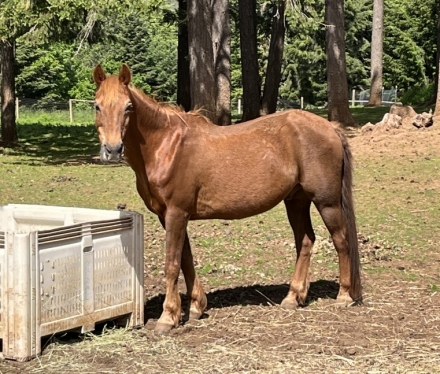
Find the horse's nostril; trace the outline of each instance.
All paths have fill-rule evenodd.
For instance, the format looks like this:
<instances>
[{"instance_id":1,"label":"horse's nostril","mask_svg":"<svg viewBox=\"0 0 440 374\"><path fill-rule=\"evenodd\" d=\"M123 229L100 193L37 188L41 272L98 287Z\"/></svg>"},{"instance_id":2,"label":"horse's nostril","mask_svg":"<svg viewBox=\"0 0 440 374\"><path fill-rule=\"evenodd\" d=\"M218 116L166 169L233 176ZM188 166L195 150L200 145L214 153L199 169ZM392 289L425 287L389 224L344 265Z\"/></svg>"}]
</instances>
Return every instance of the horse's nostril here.
<instances>
[{"instance_id":1,"label":"horse's nostril","mask_svg":"<svg viewBox=\"0 0 440 374\"><path fill-rule=\"evenodd\" d=\"M122 154L124 149L124 147L123 143L120 143L120 145L118 149L117 148L117 153Z\"/></svg>"},{"instance_id":2,"label":"horse's nostril","mask_svg":"<svg viewBox=\"0 0 440 374\"><path fill-rule=\"evenodd\" d=\"M104 152L111 158L119 158L122 154L124 150L124 146L122 142L118 143L112 144L107 143L103 144L102 149L103 147L103 152Z\"/></svg>"}]
</instances>

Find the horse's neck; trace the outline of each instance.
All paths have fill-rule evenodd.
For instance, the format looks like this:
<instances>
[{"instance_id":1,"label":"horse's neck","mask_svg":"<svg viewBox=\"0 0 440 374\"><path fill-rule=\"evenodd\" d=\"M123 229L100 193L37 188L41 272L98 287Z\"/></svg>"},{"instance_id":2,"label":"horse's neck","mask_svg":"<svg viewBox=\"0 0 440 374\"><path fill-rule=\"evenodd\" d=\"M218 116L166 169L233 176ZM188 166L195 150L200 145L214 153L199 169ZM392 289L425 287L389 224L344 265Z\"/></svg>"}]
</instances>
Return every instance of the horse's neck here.
<instances>
[{"instance_id":1,"label":"horse's neck","mask_svg":"<svg viewBox=\"0 0 440 374\"><path fill-rule=\"evenodd\" d=\"M154 100L150 100L144 97L139 93L133 90L130 90L131 95L131 99L135 109L137 119L137 123L136 125L145 130L151 132L159 130L163 127L167 126L169 118L165 111L161 110L160 105L156 102Z\"/></svg>"},{"instance_id":2,"label":"horse's neck","mask_svg":"<svg viewBox=\"0 0 440 374\"><path fill-rule=\"evenodd\" d=\"M131 117L124 141L126 148L126 153L129 163L136 173L143 173L153 169L161 162L158 159L158 149L163 148L163 144L168 143L174 143L177 134L181 133L178 127L171 126L170 121L173 116L166 111L161 109L158 104L152 101L146 100L136 93L132 93L132 100L135 110L135 115ZM168 149L172 153L176 149Z\"/></svg>"}]
</instances>

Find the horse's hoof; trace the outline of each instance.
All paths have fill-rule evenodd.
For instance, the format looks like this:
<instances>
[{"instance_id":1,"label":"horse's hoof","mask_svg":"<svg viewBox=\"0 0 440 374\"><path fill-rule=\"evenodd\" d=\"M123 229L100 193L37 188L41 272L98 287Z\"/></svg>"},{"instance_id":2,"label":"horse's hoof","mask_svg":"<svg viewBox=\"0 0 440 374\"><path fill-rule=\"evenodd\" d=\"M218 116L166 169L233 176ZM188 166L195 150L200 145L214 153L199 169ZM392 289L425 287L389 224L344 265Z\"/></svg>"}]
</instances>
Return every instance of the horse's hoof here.
<instances>
[{"instance_id":1,"label":"horse's hoof","mask_svg":"<svg viewBox=\"0 0 440 374\"><path fill-rule=\"evenodd\" d=\"M194 306L190 306L192 307L189 310L189 319L200 319L201 316L202 318L203 313L199 309Z\"/></svg>"},{"instance_id":2,"label":"horse's hoof","mask_svg":"<svg viewBox=\"0 0 440 374\"><path fill-rule=\"evenodd\" d=\"M190 310L189 315L189 319L192 320L196 320L200 319L203 314L203 313L200 312L195 310Z\"/></svg>"},{"instance_id":3,"label":"horse's hoof","mask_svg":"<svg viewBox=\"0 0 440 374\"><path fill-rule=\"evenodd\" d=\"M285 309L292 310L297 309L299 305L297 301L285 298L281 303L280 306Z\"/></svg>"},{"instance_id":4,"label":"horse's hoof","mask_svg":"<svg viewBox=\"0 0 440 374\"><path fill-rule=\"evenodd\" d=\"M174 326L169 324L161 323L157 322L154 330L155 334L160 335L168 335Z\"/></svg>"},{"instance_id":5,"label":"horse's hoof","mask_svg":"<svg viewBox=\"0 0 440 374\"><path fill-rule=\"evenodd\" d=\"M340 294L337 296L336 303L339 306L348 306L352 304L353 304L353 300L348 293L343 293L345 294Z\"/></svg>"}]
</instances>

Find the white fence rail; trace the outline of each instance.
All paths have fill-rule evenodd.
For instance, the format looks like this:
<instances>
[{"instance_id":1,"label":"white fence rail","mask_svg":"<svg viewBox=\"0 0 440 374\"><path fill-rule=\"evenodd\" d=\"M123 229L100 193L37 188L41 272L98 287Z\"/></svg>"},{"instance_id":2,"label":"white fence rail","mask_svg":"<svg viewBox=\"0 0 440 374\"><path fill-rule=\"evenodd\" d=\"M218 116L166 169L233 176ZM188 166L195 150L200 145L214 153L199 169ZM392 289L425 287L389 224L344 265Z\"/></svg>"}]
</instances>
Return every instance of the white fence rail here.
<instances>
[{"instance_id":1,"label":"white fence rail","mask_svg":"<svg viewBox=\"0 0 440 374\"><path fill-rule=\"evenodd\" d=\"M79 111L90 110L91 114L94 110L94 100L76 99L70 99L66 101L48 101L26 98L16 98L15 109L17 119L19 119L21 110L23 109L68 112L70 123L75 122L75 114ZM352 106L368 104L369 99L369 90L364 90L358 91L353 89L351 93L351 98L348 99L350 105ZM382 105L393 105L397 100L397 86L390 89L382 89ZM304 109L307 105L302 96L299 103L289 100L278 99L278 103L279 109L298 108ZM236 108L238 114L242 114L242 99L240 98L231 102L231 108ZM327 106L325 105L319 108L324 108Z\"/></svg>"},{"instance_id":2,"label":"white fence rail","mask_svg":"<svg viewBox=\"0 0 440 374\"><path fill-rule=\"evenodd\" d=\"M359 105L364 105L368 103L369 99L369 90L362 90L357 93L355 89L353 89L351 99L349 102L352 106ZM397 95L398 91L397 86L390 89L386 89L382 88L382 105L391 105L397 102Z\"/></svg>"},{"instance_id":3,"label":"white fence rail","mask_svg":"<svg viewBox=\"0 0 440 374\"><path fill-rule=\"evenodd\" d=\"M69 111L69 116L70 122L73 123L76 116L74 116L76 107L76 103L80 104L78 110L88 110L92 111L94 107L93 105L94 101L92 100L74 99L70 99L67 101L46 101L28 98L16 98L15 105L15 110L16 118L19 119L20 118L20 114L24 109L35 110L42 110L51 112L55 111L60 112Z\"/></svg>"}]
</instances>

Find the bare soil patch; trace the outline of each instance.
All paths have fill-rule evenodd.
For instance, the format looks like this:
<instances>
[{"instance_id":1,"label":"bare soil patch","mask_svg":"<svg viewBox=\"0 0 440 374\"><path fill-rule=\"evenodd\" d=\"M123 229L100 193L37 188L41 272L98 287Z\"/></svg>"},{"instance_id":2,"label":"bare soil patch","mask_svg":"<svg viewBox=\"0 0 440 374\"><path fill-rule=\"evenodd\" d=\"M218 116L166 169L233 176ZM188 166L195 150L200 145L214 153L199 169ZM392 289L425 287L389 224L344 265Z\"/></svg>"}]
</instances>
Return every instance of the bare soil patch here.
<instances>
[{"instance_id":1,"label":"bare soil patch","mask_svg":"<svg viewBox=\"0 0 440 374\"><path fill-rule=\"evenodd\" d=\"M358 128L349 132L359 174L356 178L357 209L359 222L359 240L363 270L364 306L344 308L335 305L334 300L338 291L338 271L335 254L323 228L317 227L318 240L313 253L310 290L306 306L295 311L285 311L278 305L286 293L295 257L290 231L282 209L244 221L228 223L218 221L193 223L190 228L196 265L207 292L209 304L204 318L199 321L185 322L168 336L156 336L152 329L161 312L164 295L163 268L163 232L152 217L147 217L145 231L146 248L145 257L146 323L143 329L130 331L108 325L98 333L85 336L68 333L48 339L42 356L28 363L0 361L0 373L331 373L440 373L440 255L437 248L439 237L438 208L435 204L440 188L440 128L438 124L426 129L395 129L382 133L361 134ZM180 281L183 303L187 304L184 283Z\"/></svg>"}]
</instances>

